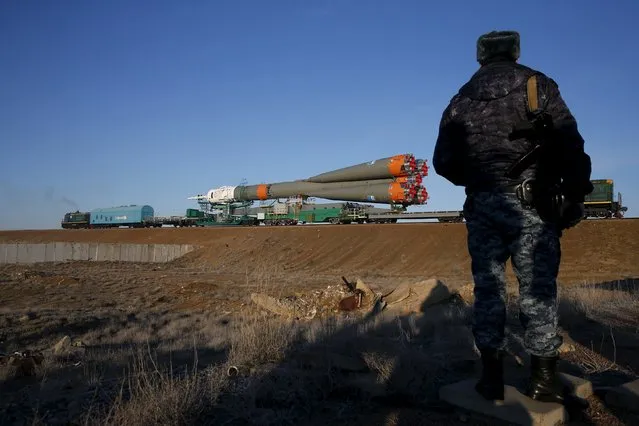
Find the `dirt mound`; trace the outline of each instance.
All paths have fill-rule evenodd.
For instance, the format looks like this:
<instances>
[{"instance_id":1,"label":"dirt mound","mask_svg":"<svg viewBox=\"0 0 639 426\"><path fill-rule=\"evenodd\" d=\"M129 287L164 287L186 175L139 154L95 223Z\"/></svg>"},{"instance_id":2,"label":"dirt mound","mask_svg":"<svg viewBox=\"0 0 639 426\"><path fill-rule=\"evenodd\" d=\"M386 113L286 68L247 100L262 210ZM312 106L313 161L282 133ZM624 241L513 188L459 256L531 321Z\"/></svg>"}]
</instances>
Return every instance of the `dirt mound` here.
<instances>
[{"instance_id":1,"label":"dirt mound","mask_svg":"<svg viewBox=\"0 0 639 426\"><path fill-rule=\"evenodd\" d=\"M335 275L433 277L456 281L467 281L471 279L469 258L466 245L466 229L464 224L418 223L420 224L365 225L221 228L80 230L0 231L0 242L43 242L52 241L195 244L201 247L178 261L231 273L242 273L261 268L287 273ZM562 261L560 281L566 284L620 279L639 276L639 221L630 219L586 221L566 232L562 240ZM510 266L508 276L513 278Z\"/></svg>"}]
</instances>

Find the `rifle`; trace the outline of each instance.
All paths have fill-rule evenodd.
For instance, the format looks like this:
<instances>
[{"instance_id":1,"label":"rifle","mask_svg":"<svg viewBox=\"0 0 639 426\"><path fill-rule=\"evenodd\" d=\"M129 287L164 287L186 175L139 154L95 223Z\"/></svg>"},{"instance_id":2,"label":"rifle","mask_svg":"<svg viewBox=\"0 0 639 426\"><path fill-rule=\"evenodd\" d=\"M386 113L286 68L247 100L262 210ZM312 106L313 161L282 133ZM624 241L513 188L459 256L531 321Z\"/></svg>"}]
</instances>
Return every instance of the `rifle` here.
<instances>
[{"instance_id":1,"label":"rifle","mask_svg":"<svg viewBox=\"0 0 639 426\"><path fill-rule=\"evenodd\" d=\"M545 112L535 112L530 114L531 116L530 121L519 124L515 126L509 136L509 140L514 140L522 137L526 137L534 143L533 147L513 164L506 172L507 177L513 179L521 175L522 172L534 164L549 145L552 138L551 134L554 130L554 125L552 116Z\"/></svg>"},{"instance_id":2,"label":"rifle","mask_svg":"<svg viewBox=\"0 0 639 426\"><path fill-rule=\"evenodd\" d=\"M551 148L555 139L556 126L551 115L538 107L537 86L536 75L532 75L527 81L527 114L528 120L515 126L509 136L510 141L524 137L533 142L533 147L513 164L506 172L506 177L513 179L518 177L525 170L537 162L539 158ZM559 183L555 185L541 185L535 183L535 179L528 179L519 185L516 192L519 199L529 205L535 205L540 214L548 214L550 219L558 220L561 215L561 211L564 200ZM561 122L559 127L569 123Z\"/></svg>"}]
</instances>

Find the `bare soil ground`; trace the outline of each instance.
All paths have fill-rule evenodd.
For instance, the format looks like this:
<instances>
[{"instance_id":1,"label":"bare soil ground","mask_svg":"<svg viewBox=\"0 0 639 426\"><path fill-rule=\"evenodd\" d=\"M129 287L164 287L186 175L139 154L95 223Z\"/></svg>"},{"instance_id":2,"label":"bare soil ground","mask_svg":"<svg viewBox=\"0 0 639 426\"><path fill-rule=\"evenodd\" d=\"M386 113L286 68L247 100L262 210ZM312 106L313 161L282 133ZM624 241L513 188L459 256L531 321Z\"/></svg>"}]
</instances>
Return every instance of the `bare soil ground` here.
<instances>
[{"instance_id":1,"label":"bare soil ground","mask_svg":"<svg viewBox=\"0 0 639 426\"><path fill-rule=\"evenodd\" d=\"M466 247L466 230L464 224L419 223L415 224L359 225L329 225L285 227L166 228L154 229L0 231L0 242L42 242L61 241L84 242L194 244L203 248L185 258L190 264L219 272L244 273L254 268L255 262L277 266L280 272L302 272L305 276L318 274L341 275L374 275L410 277L437 276L442 278L468 281L470 277L469 260ZM636 274L639 267L639 220L625 219L621 220L589 220L565 232L562 241L562 266L559 279L565 284L581 283L587 280L611 280ZM514 277L509 269L510 278Z\"/></svg>"},{"instance_id":2,"label":"bare soil ground","mask_svg":"<svg viewBox=\"0 0 639 426\"><path fill-rule=\"evenodd\" d=\"M172 424L362 424L385 425L432 424L500 424L441 404L436 396L439 387L479 372L469 327L473 293L463 224L404 224L376 226L317 226L281 228L48 231L0 231L0 242L84 241L146 243L191 243L201 248L169 264L148 264L83 262L0 266L0 352L8 355L0 365L0 424L108 424L131 425ZM607 388L639 377L639 220L585 222L567 232L562 241L561 326L572 350L562 355L561 370L592 380L597 391L588 408L574 408L571 423L602 425L638 424L638 415L606 405L602 397ZM376 314L337 311L337 303L344 293L341 277L361 278L376 291L385 293L403 281L439 278L460 294L412 315ZM314 304L314 314L307 318L282 318L251 303L251 292ZM528 363L520 345L521 333L517 318L515 278L509 268L510 350ZM508 357L508 378L517 387L524 383L527 370Z\"/></svg>"}]
</instances>

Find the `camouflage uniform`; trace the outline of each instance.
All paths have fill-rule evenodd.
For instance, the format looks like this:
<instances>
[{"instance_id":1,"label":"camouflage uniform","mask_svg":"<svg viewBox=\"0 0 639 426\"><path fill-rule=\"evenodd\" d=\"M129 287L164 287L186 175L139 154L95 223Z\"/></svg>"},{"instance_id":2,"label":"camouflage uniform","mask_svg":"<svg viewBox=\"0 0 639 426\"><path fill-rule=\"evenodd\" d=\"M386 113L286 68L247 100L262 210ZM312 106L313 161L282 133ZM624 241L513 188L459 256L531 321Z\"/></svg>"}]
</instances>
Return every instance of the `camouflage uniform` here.
<instances>
[{"instance_id":1,"label":"camouflage uniform","mask_svg":"<svg viewBox=\"0 0 639 426\"><path fill-rule=\"evenodd\" d=\"M473 331L478 348L504 349L504 328L506 311L505 300L505 264L510 256L514 271L519 281L519 300L520 318L525 330L524 344L530 353L542 356L554 356L563 341L556 331L557 326L556 277L558 273L560 258L559 229L552 223L544 222L534 210L523 207L514 193L479 192L468 196L464 208L468 232L468 247L472 262L472 271L475 283L475 300L473 324Z\"/></svg>"},{"instance_id":2,"label":"camouflage uniform","mask_svg":"<svg viewBox=\"0 0 639 426\"><path fill-rule=\"evenodd\" d=\"M520 285L520 319L525 329L525 346L534 357L555 357L562 341L557 332L557 277L560 260L560 243L561 229L556 222L543 215L543 208L524 206L515 193L516 186L528 178L559 183L568 203L583 203L584 196L592 190L590 157L583 151L584 142L577 128L577 124L561 96L557 85L552 79L537 71L516 62L519 57L519 36L515 31L485 34L478 41L477 59L481 67L451 100L443 113L432 162L435 171L455 185L465 187L467 197L464 208L475 288L473 330L477 347L483 351L484 368L491 369L498 386L489 392L495 398L502 397L499 354L504 345L505 305L505 265L510 257ZM508 178L505 171L531 149L533 142L524 137L511 137L512 129L527 119L526 81L534 74L537 78L539 107L546 110L556 122L565 123L552 146L552 155L528 168L517 178Z\"/></svg>"}]
</instances>

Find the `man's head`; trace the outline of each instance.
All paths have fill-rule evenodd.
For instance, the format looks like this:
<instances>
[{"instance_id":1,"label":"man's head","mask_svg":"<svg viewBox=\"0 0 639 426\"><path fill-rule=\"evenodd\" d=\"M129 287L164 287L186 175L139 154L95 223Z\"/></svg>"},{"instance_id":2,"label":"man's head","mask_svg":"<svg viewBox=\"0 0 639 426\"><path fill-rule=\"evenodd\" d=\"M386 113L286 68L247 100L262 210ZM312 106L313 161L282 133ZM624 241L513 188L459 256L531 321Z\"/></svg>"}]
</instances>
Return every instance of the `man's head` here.
<instances>
[{"instance_id":1,"label":"man's head","mask_svg":"<svg viewBox=\"0 0 639 426\"><path fill-rule=\"evenodd\" d=\"M514 61L518 61L520 54L520 36L518 32L514 31L493 31L480 36L477 41L477 61L483 65L497 59L504 59Z\"/></svg>"}]
</instances>

